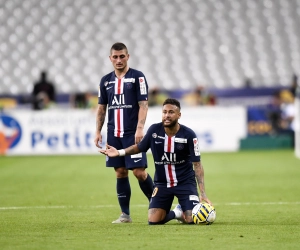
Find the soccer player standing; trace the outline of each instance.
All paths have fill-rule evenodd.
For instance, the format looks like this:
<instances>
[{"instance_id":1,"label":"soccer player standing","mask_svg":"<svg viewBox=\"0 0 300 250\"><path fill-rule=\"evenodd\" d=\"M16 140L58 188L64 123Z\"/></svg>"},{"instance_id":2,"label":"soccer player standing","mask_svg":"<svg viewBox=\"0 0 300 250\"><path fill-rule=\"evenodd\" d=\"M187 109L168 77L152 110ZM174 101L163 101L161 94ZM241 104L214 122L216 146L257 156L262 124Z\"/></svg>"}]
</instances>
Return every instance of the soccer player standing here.
<instances>
[{"instance_id":1,"label":"soccer player standing","mask_svg":"<svg viewBox=\"0 0 300 250\"><path fill-rule=\"evenodd\" d=\"M137 70L130 68L127 63L129 58L129 54L126 46L122 43L114 43L111 48L109 57L115 70L101 78L99 87L98 100L98 106L96 122L96 134L94 142L97 147L101 148L102 138L101 132L105 119L107 109L108 111L107 134L107 144L111 145L118 149L124 148L140 142L144 135L144 129L148 108L148 87L146 79L143 73ZM133 155L116 158L107 157L106 164L107 167L114 167L117 180L116 187L117 195L120 207L122 212L119 218L111 223L121 223L132 222L130 215L130 203L131 189L127 171L132 170L134 175L138 179L140 187L146 197L150 200L153 189L153 183L152 179L145 169L147 168L147 161L145 153L138 153Z\"/></svg>"},{"instance_id":2,"label":"soccer player standing","mask_svg":"<svg viewBox=\"0 0 300 250\"><path fill-rule=\"evenodd\" d=\"M110 157L136 154L140 152L146 152L150 147L153 156L155 167L155 175L154 180L155 186L149 206L148 215L148 222L150 225L159 224L163 224L173 219L177 219L192 224L192 209L199 201L211 204L211 202L206 195L204 181L204 170L200 160L200 153L198 140L194 131L186 126L178 123L178 119L181 117L180 104L176 99L169 98L163 103L162 118L162 122L151 125L142 141L135 145L119 150L107 144L107 149L98 151ZM170 210L175 196L178 198L179 204L172 210ZM199 197L197 188L199 188L200 195Z\"/></svg>"}]
</instances>

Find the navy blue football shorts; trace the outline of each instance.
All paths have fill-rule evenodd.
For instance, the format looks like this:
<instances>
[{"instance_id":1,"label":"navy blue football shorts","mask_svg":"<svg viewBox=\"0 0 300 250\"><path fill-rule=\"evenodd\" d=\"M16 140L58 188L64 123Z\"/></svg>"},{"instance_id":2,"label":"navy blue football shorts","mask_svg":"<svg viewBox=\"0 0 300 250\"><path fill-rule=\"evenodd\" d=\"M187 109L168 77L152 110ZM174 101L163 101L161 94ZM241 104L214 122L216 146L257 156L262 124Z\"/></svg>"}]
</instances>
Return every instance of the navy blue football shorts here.
<instances>
[{"instance_id":1,"label":"navy blue football shorts","mask_svg":"<svg viewBox=\"0 0 300 250\"><path fill-rule=\"evenodd\" d=\"M178 201L181 206L183 211L192 210L195 205L199 203L199 198L197 189L196 184L187 183L189 184L184 184L177 186L169 188L165 187L157 186L154 189L151 200L149 205L149 209L152 208L160 208L166 210L167 214L171 209L174 197L178 197Z\"/></svg>"},{"instance_id":2,"label":"navy blue football shorts","mask_svg":"<svg viewBox=\"0 0 300 250\"><path fill-rule=\"evenodd\" d=\"M147 162L146 153L142 152L134 155L129 155L122 157L107 157L106 160L106 166L108 167L112 167L116 168L121 167L126 167L126 169L142 168L147 168ZM119 150L124 149L135 144L135 137L134 135L126 136L122 138L116 137L112 134L108 133L107 142L107 144L114 147Z\"/></svg>"}]
</instances>

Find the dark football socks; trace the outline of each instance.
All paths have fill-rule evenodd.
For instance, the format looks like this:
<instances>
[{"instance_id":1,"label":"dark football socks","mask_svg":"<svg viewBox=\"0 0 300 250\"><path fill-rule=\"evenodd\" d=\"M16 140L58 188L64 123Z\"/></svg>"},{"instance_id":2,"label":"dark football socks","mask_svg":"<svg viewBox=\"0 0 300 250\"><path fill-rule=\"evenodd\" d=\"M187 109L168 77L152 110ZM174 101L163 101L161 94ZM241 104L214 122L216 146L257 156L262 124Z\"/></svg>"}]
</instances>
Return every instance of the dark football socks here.
<instances>
[{"instance_id":1,"label":"dark football socks","mask_svg":"<svg viewBox=\"0 0 300 250\"><path fill-rule=\"evenodd\" d=\"M148 173L147 176L147 177L145 181L139 181L139 185L141 189L145 195L148 199L150 201L152 195L153 189L153 182L151 177Z\"/></svg>"},{"instance_id":2,"label":"dark football socks","mask_svg":"<svg viewBox=\"0 0 300 250\"><path fill-rule=\"evenodd\" d=\"M125 214L130 215L129 204L130 203L131 191L129 180L129 178L127 177L125 178L117 178L116 191L117 189L117 195L120 207L121 207L122 212L127 213Z\"/></svg>"}]
</instances>

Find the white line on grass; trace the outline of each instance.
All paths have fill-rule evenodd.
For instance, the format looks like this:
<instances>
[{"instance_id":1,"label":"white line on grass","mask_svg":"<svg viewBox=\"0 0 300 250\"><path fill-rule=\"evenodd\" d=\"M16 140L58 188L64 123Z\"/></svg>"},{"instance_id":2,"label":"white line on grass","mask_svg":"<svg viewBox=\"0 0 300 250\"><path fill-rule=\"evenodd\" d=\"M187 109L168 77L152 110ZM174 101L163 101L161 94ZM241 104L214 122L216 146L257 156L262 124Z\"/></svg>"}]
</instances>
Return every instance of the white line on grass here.
<instances>
[{"instance_id":1,"label":"white line on grass","mask_svg":"<svg viewBox=\"0 0 300 250\"><path fill-rule=\"evenodd\" d=\"M12 210L33 209L60 209L81 208L103 208L114 207L118 207L117 203L116 205L107 205L87 206L63 206L65 205L57 206L22 206L0 207L0 210ZM300 205L300 201L295 201L297 202L240 202L220 203L214 203L215 206L220 205L233 206L262 205ZM134 207L148 207L148 205L146 204L137 204L133 205L130 206Z\"/></svg>"},{"instance_id":2,"label":"white line on grass","mask_svg":"<svg viewBox=\"0 0 300 250\"><path fill-rule=\"evenodd\" d=\"M248 205L299 205L300 203L300 202L245 202L241 203L237 202L232 202L230 203L224 203L223 205L235 206ZM222 204L217 204L220 205Z\"/></svg>"}]
</instances>

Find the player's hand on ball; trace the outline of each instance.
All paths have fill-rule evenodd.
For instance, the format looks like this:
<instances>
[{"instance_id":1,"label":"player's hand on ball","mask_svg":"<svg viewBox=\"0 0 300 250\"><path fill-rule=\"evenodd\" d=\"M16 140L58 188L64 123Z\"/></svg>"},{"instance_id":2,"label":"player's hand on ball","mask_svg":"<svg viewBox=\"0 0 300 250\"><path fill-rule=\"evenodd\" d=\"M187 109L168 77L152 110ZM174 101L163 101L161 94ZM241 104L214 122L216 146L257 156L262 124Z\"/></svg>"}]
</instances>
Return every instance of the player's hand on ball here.
<instances>
[{"instance_id":1,"label":"player's hand on ball","mask_svg":"<svg viewBox=\"0 0 300 250\"><path fill-rule=\"evenodd\" d=\"M212 206L213 206L212 202L206 197L207 198L201 198L200 196L200 202L202 202L210 204Z\"/></svg>"}]
</instances>

